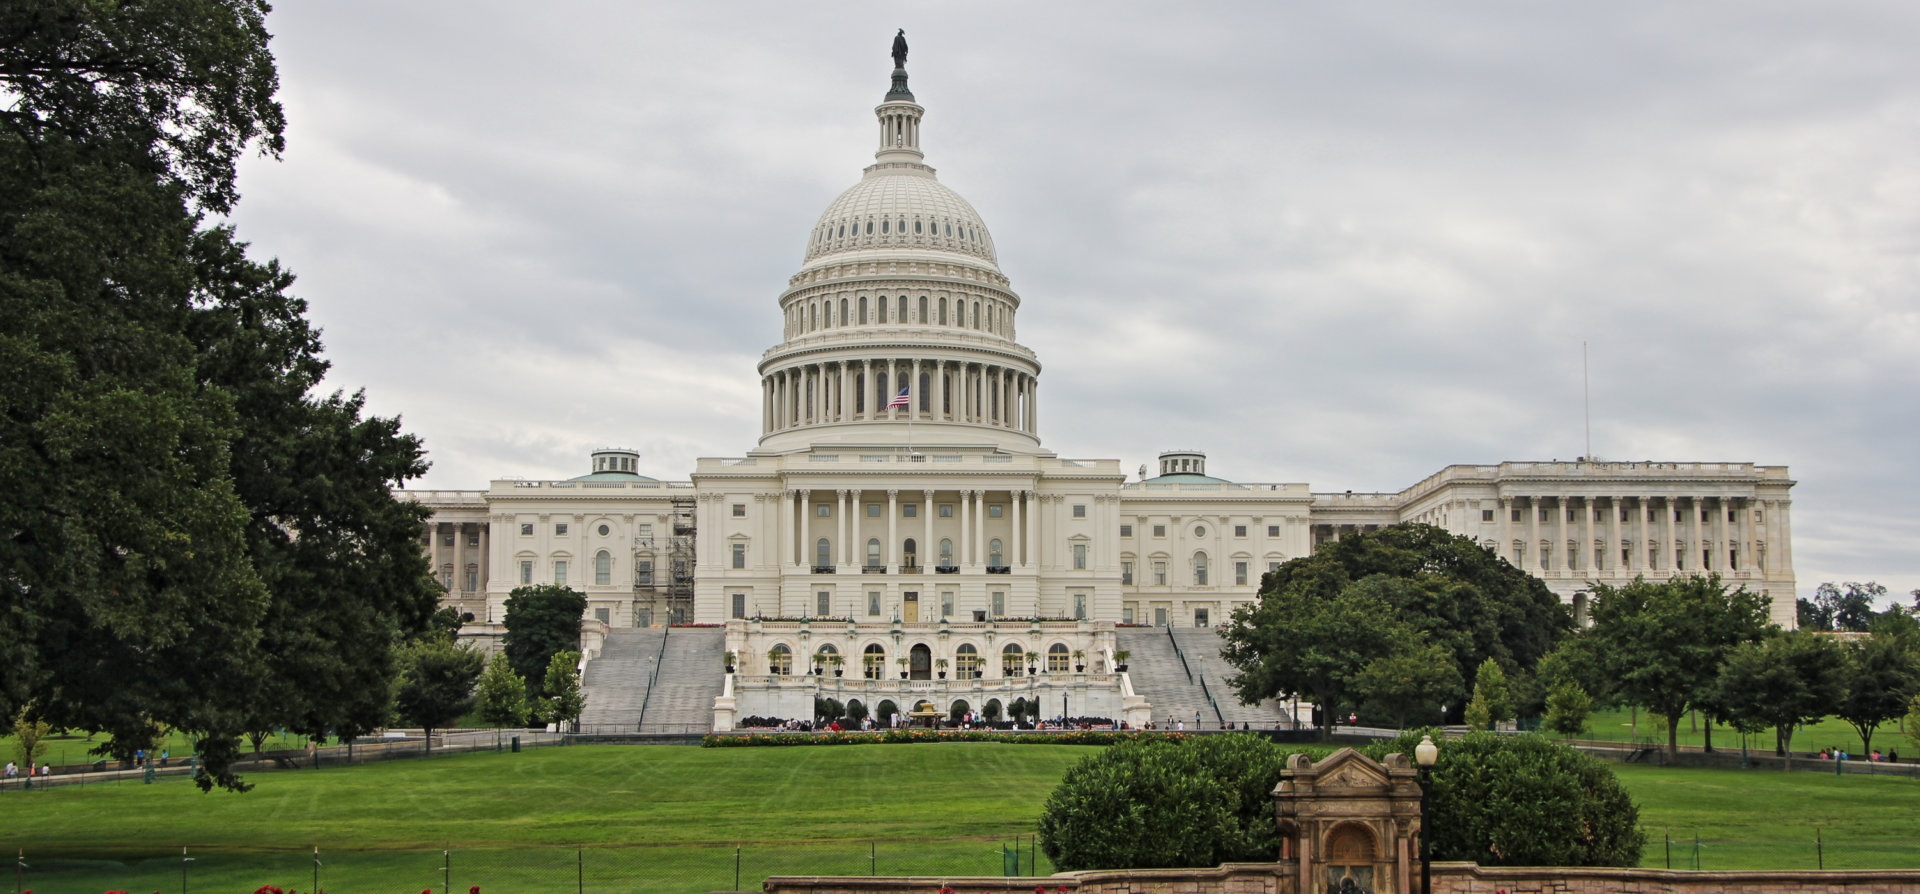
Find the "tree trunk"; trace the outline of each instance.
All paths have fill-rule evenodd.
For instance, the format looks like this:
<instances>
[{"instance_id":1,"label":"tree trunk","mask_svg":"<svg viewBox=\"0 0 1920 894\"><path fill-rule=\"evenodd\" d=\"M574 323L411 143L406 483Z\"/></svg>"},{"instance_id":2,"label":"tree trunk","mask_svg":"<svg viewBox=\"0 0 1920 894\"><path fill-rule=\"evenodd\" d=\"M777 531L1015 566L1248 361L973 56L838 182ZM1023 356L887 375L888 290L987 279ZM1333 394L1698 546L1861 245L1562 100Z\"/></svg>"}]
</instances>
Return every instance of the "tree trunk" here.
<instances>
[{"instance_id":1,"label":"tree trunk","mask_svg":"<svg viewBox=\"0 0 1920 894\"><path fill-rule=\"evenodd\" d=\"M1707 715L1703 718L1704 724L1704 744L1703 751L1706 753L1713 753L1714 749L1712 745L1712 732L1713 724L1711 715Z\"/></svg>"},{"instance_id":2,"label":"tree trunk","mask_svg":"<svg viewBox=\"0 0 1920 894\"><path fill-rule=\"evenodd\" d=\"M1678 721L1682 715L1679 711L1667 716L1669 737L1668 750L1669 759L1677 762L1677 731Z\"/></svg>"},{"instance_id":3,"label":"tree trunk","mask_svg":"<svg viewBox=\"0 0 1920 894\"><path fill-rule=\"evenodd\" d=\"M1790 747L1792 732L1792 727L1783 725L1776 728L1776 733L1780 751L1784 756L1784 770L1791 770L1792 757Z\"/></svg>"}]
</instances>

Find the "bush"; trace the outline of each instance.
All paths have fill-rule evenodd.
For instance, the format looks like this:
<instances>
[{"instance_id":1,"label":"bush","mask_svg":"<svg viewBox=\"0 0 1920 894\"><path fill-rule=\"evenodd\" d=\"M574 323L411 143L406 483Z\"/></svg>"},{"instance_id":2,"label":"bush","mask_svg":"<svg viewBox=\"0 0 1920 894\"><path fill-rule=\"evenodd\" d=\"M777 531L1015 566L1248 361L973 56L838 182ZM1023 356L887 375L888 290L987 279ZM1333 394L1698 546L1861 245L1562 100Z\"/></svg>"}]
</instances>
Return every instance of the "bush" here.
<instances>
[{"instance_id":1,"label":"bush","mask_svg":"<svg viewBox=\"0 0 1920 894\"><path fill-rule=\"evenodd\" d=\"M1637 866L1645 837L1638 827L1638 810L1609 768L1597 759L1537 735L1502 736L1481 732L1442 742L1433 772L1431 801L1434 859L1473 861L1486 866ZM1406 733L1380 750L1410 754L1421 733Z\"/></svg>"},{"instance_id":2,"label":"bush","mask_svg":"<svg viewBox=\"0 0 1920 894\"><path fill-rule=\"evenodd\" d=\"M1071 767L1048 800L1040 819L1041 845L1058 870L1213 866L1227 861L1271 861L1278 856L1278 842L1271 795L1289 752L1254 735L1220 735L1196 738L1155 736L1119 742Z\"/></svg>"}]
</instances>

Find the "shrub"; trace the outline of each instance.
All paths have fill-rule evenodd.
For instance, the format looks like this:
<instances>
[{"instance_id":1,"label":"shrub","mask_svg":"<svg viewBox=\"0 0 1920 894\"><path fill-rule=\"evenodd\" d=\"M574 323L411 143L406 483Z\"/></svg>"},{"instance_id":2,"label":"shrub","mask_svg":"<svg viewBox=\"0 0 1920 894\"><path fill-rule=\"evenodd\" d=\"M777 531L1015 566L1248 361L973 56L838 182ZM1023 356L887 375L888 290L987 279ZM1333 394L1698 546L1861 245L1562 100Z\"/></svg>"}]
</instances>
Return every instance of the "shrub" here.
<instances>
[{"instance_id":1,"label":"shrub","mask_svg":"<svg viewBox=\"0 0 1920 894\"><path fill-rule=\"evenodd\" d=\"M1279 850L1271 796L1289 752L1252 734L1198 737L1152 737L1123 741L1072 766L1047 801L1040 819L1041 844L1056 868L1066 870L1212 866L1226 861L1272 861Z\"/></svg>"},{"instance_id":2,"label":"shrub","mask_svg":"<svg viewBox=\"0 0 1920 894\"><path fill-rule=\"evenodd\" d=\"M1638 810L1609 768L1599 760L1537 735L1503 736L1480 732L1440 743L1439 758L1434 768L1430 806L1435 860L1472 860L1484 866L1636 866L1645 840L1638 827ZM1421 733L1407 733L1380 750L1410 754Z\"/></svg>"}]
</instances>

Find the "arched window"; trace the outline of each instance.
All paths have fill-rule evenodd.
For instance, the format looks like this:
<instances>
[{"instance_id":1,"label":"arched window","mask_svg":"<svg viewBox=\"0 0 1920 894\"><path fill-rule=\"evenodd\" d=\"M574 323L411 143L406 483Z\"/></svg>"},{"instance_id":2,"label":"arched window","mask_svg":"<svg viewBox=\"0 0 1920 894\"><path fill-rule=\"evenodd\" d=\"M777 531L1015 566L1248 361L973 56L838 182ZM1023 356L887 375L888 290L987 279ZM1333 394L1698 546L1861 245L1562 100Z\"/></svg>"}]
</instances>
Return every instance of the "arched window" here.
<instances>
[{"instance_id":1,"label":"arched window","mask_svg":"<svg viewBox=\"0 0 1920 894\"><path fill-rule=\"evenodd\" d=\"M1069 649L1064 643L1054 643L1047 650L1047 669L1050 673L1068 671Z\"/></svg>"},{"instance_id":2,"label":"arched window","mask_svg":"<svg viewBox=\"0 0 1920 894\"><path fill-rule=\"evenodd\" d=\"M858 317L857 322L863 324L868 323L868 297L863 295L858 298Z\"/></svg>"},{"instance_id":3,"label":"arched window","mask_svg":"<svg viewBox=\"0 0 1920 894\"><path fill-rule=\"evenodd\" d=\"M924 295L919 297L918 308L918 316L916 322L920 323L924 325L928 319L928 297Z\"/></svg>"},{"instance_id":4,"label":"arched window","mask_svg":"<svg viewBox=\"0 0 1920 894\"><path fill-rule=\"evenodd\" d=\"M792 671L792 651L785 643L774 645L769 652L769 673L775 675L790 675Z\"/></svg>"},{"instance_id":5,"label":"arched window","mask_svg":"<svg viewBox=\"0 0 1920 894\"><path fill-rule=\"evenodd\" d=\"M939 299L938 308L938 324L942 325L946 325L948 321L948 303L947 298L943 297Z\"/></svg>"},{"instance_id":6,"label":"arched window","mask_svg":"<svg viewBox=\"0 0 1920 894\"><path fill-rule=\"evenodd\" d=\"M1003 556L1002 541L998 538L990 539L989 548L989 565L995 567L1004 567Z\"/></svg>"},{"instance_id":7,"label":"arched window","mask_svg":"<svg viewBox=\"0 0 1920 894\"><path fill-rule=\"evenodd\" d=\"M932 378L931 373L922 373L919 378L917 391L920 412L931 412L931 396L930 389Z\"/></svg>"},{"instance_id":8,"label":"arched window","mask_svg":"<svg viewBox=\"0 0 1920 894\"><path fill-rule=\"evenodd\" d=\"M867 679L881 679L884 673L885 657L884 647L873 643L865 648L862 655L863 677Z\"/></svg>"},{"instance_id":9,"label":"arched window","mask_svg":"<svg viewBox=\"0 0 1920 894\"><path fill-rule=\"evenodd\" d=\"M848 300L844 297L839 300L839 321L841 326L846 326L849 321L849 307Z\"/></svg>"},{"instance_id":10,"label":"arched window","mask_svg":"<svg viewBox=\"0 0 1920 894\"><path fill-rule=\"evenodd\" d=\"M917 541L913 538L906 538L903 543L903 567L917 567Z\"/></svg>"},{"instance_id":11,"label":"arched window","mask_svg":"<svg viewBox=\"0 0 1920 894\"><path fill-rule=\"evenodd\" d=\"M816 558L815 565L819 568L827 568L832 566L832 554L830 541L826 538L820 538L816 544Z\"/></svg>"},{"instance_id":12,"label":"arched window","mask_svg":"<svg viewBox=\"0 0 1920 894\"><path fill-rule=\"evenodd\" d=\"M1026 663L1024 652L1019 644L1011 643L1003 647L1002 658L1002 669L1004 677L1018 677L1023 675Z\"/></svg>"},{"instance_id":13,"label":"arched window","mask_svg":"<svg viewBox=\"0 0 1920 894\"><path fill-rule=\"evenodd\" d=\"M818 320L818 304L809 304L809 323L808 327L809 331L817 329L819 325Z\"/></svg>"},{"instance_id":14,"label":"arched window","mask_svg":"<svg viewBox=\"0 0 1920 894\"><path fill-rule=\"evenodd\" d=\"M955 666L958 679L971 679L978 673L979 657L977 650L972 644L964 643L957 647L955 654Z\"/></svg>"},{"instance_id":15,"label":"arched window","mask_svg":"<svg viewBox=\"0 0 1920 894\"><path fill-rule=\"evenodd\" d=\"M880 231L883 236L889 233L889 229L890 221L886 220L882 220L880 226Z\"/></svg>"},{"instance_id":16,"label":"arched window","mask_svg":"<svg viewBox=\"0 0 1920 894\"><path fill-rule=\"evenodd\" d=\"M867 544L867 558L866 563L867 567L881 567L881 548L880 541L876 538L871 538Z\"/></svg>"},{"instance_id":17,"label":"arched window","mask_svg":"<svg viewBox=\"0 0 1920 894\"><path fill-rule=\"evenodd\" d=\"M1205 552L1195 552L1193 559L1193 577L1195 586L1206 586L1208 582L1208 559Z\"/></svg>"},{"instance_id":18,"label":"arched window","mask_svg":"<svg viewBox=\"0 0 1920 894\"><path fill-rule=\"evenodd\" d=\"M606 550L600 550L595 557L595 585L606 585L610 583L611 573L611 556Z\"/></svg>"},{"instance_id":19,"label":"arched window","mask_svg":"<svg viewBox=\"0 0 1920 894\"><path fill-rule=\"evenodd\" d=\"M940 567L953 567L953 544L952 540L943 538L939 544L939 561Z\"/></svg>"},{"instance_id":20,"label":"arched window","mask_svg":"<svg viewBox=\"0 0 1920 894\"><path fill-rule=\"evenodd\" d=\"M908 322L908 299L906 295L902 295L897 298L895 320L898 323L904 323Z\"/></svg>"}]
</instances>

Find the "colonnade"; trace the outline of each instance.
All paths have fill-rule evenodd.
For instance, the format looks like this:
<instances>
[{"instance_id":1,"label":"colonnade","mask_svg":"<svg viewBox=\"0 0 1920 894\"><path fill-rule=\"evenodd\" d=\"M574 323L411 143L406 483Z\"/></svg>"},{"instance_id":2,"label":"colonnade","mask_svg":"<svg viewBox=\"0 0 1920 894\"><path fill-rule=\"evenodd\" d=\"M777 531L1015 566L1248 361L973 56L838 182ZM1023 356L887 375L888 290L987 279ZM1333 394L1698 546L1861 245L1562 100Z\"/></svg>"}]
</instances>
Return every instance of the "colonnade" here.
<instances>
[{"instance_id":1,"label":"colonnade","mask_svg":"<svg viewBox=\"0 0 1920 894\"><path fill-rule=\"evenodd\" d=\"M1787 501L1752 497L1676 496L1539 495L1500 497L1497 511L1500 551L1518 566L1532 572L1561 571L1627 575L1649 572L1775 573L1790 567Z\"/></svg>"},{"instance_id":2,"label":"colonnade","mask_svg":"<svg viewBox=\"0 0 1920 894\"><path fill-rule=\"evenodd\" d=\"M1022 369L994 364L941 359L889 359L832 360L774 370L763 378L763 431L769 433L803 426L864 421L939 421L1000 426L1032 434L1037 433L1037 377ZM905 406L890 406L904 386L909 390Z\"/></svg>"},{"instance_id":3,"label":"colonnade","mask_svg":"<svg viewBox=\"0 0 1920 894\"><path fill-rule=\"evenodd\" d=\"M791 489L781 493L781 536L785 565L825 571L857 568L873 573L919 573L928 566L940 567L943 560L936 546L942 538L958 541L951 563L962 572L990 567L1030 569L1038 555L1037 494L1031 491L856 489L817 490ZM817 540L828 538L831 552L826 564L818 562ZM991 553L990 540L1005 530L998 566ZM1005 506L1006 519L996 519L989 530L989 506ZM902 547L907 538L916 540L916 552L910 563ZM865 545L874 538L881 542L878 556L870 556ZM952 518L940 517L937 510L942 504L954 507ZM884 505L878 517L868 516L865 506ZM902 506L915 506L912 517L904 516ZM820 506L832 507L822 517Z\"/></svg>"},{"instance_id":4,"label":"colonnade","mask_svg":"<svg viewBox=\"0 0 1920 894\"><path fill-rule=\"evenodd\" d=\"M485 591L489 575L489 525L484 522L446 522L430 521L426 523L427 537L427 555L433 579L444 585L452 597L470 596ZM470 564L476 566L476 578L472 587L467 586L466 569ZM468 552L469 530L478 538L471 558ZM444 542L449 533L453 544L448 545ZM452 572L450 581L445 573L450 568Z\"/></svg>"}]
</instances>

